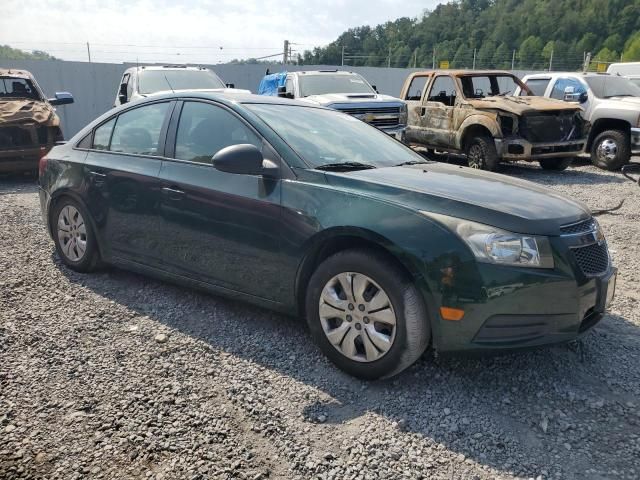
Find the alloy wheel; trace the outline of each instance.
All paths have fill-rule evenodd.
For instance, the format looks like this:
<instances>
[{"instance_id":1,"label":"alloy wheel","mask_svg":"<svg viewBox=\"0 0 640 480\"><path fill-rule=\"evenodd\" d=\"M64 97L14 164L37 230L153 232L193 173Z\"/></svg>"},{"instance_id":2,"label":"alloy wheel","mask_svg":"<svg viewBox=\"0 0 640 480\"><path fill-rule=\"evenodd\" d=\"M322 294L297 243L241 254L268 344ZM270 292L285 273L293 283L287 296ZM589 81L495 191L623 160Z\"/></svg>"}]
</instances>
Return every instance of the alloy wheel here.
<instances>
[{"instance_id":1,"label":"alloy wheel","mask_svg":"<svg viewBox=\"0 0 640 480\"><path fill-rule=\"evenodd\" d=\"M482 147L476 143L470 147L467 156L468 162L468 166L472 168L478 169L482 169L485 163L484 158L484 153Z\"/></svg>"},{"instance_id":2,"label":"alloy wheel","mask_svg":"<svg viewBox=\"0 0 640 480\"><path fill-rule=\"evenodd\" d=\"M605 138L600 143L597 148L597 156L599 160L606 163L615 160L618 153L618 145L613 139L609 138Z\"/></svg>"},{"instance_id":3,"label":"alloy wheel","mask_svg":"<svg viewBox=\"0 0 640 480\"><path fill-rule=\"evenodd\" d=\"M84 257L87 247L87 235L86 226L83 218L78 209L71 205L66 205L59 213L57 225L57 232L60 246L63 253L68 259L74 262L79 262Z\"/></svg>"},{"instance_id":4,"label":"alloy wheel","mask_svg":"<svg viewBox=\"0 0 640 480\"><path fill-rule=\"evenodd\" d=\"M396 335L397 317L388 295L376 282L364 274L352 272L344 272L333 277L323 288L319 303L319 316L323 331L327 339L338 351L351 360L362 362L370 362L380 359L391 349Z\"/></svg>"}]
</instances>

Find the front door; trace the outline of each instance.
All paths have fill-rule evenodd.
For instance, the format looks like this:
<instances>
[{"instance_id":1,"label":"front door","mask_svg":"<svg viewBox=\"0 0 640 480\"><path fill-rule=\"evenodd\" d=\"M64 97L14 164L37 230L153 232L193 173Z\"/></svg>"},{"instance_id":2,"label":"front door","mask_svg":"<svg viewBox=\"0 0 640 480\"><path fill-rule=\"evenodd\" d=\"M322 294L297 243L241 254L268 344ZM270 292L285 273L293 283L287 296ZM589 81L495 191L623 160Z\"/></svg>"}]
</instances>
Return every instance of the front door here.
<instances>
[{"instance_id":1,"label":"front door","mask_svg":"<svg viewBox=\"0 0 640 480\"><path fill-rule=\"evenodd\" d=\"M258 176L226 173L213 168L211 157L223 148L235 144L252 144L262 149L266 158L276 161L275 155L259 135L232 111L217 104L195 101L185 101L169 138L175 139L173 150L174 161L164 160L160 176L162 183L161 209L164 222L164 260L166 268L175 273L231 290L279 302L282 295L279 276L280 254L280 210L281 181Z\"/></svg>"},{"instance_id":2,"label":"front door","mask_svg":"<svg viewBox=\"0 0 640 480\"><path fill-rule=\"evenodd\" d=\"M447 75L439 75L431 82L429 87L423 96L423 100L418 112L419 114L417 121L418 126L414 134L417 138L417 142L426 146L447 149L452 147L453 131L453 116L457 95L456 87L453 78Z\"/></svg>"},{"instance_id":3,"label":"front door","mask_svg":"<svg viewBox=\"0 0 640 480\"><path fill-rule=\"evenodd\" d=\"M95 128L92 146L84 165L90 209L97 226L107 256L121 258L144 264L157 265L159 261L158 237L156 233L159 216L158 208L160 193L160 181L158 176L162 163L161 157L164 149L164 136L168 123L169 114L173 104L169 102L161 102L130 109Z\"/></svg>"}]
</instances>

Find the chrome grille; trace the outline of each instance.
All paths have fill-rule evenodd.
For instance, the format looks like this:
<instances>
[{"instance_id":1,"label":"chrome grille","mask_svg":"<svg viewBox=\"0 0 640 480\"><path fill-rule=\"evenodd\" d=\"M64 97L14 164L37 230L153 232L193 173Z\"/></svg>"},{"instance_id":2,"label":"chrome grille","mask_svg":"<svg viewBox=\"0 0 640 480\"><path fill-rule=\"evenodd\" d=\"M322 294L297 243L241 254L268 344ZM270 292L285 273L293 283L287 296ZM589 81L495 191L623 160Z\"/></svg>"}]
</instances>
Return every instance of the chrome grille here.
<instances>
[{"instance_id":1,"label":"chrome grille","mask_svg":"<svg viewBox=\"0 0 640 480\"><path fill-rule=\"evenodd\" d=\"M576 223L563 226L560 229L562 235L571 235L585 233L593 231L597 228L595 220L592 218L588 219L588 220Z\"/></svg>"},{"instance_id":2,"label":"chrome grille","mask_svg":"<svg viewBox=\"0 0 640 480\"><path fill-rule=\"evenodd\" d=\"M572 250L578 265L585 275L596 275L605 272L609 266L609 256L607 246L605 242L601 242L582 247L574 248Z\"/></svg>"}]
</instances>

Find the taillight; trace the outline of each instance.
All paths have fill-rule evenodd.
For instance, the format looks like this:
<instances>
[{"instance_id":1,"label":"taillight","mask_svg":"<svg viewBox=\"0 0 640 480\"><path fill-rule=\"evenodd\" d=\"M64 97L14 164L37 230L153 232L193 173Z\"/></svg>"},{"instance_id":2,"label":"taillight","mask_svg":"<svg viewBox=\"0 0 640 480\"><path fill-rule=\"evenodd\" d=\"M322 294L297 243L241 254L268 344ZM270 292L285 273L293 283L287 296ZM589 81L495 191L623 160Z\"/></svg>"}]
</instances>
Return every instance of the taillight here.
<instances>
[{"instance_id":1,"label":"taillight","mask_svg":"<svg viewBox=\"0 0 640 480\"><path fill-rule=\"evenodd\" d=\"M42 178L44 174L44 172L47 166L48 160L47 156L46 155L42 157L41 157L39 161L39 177Z\"/></svg>"}]
</instances>

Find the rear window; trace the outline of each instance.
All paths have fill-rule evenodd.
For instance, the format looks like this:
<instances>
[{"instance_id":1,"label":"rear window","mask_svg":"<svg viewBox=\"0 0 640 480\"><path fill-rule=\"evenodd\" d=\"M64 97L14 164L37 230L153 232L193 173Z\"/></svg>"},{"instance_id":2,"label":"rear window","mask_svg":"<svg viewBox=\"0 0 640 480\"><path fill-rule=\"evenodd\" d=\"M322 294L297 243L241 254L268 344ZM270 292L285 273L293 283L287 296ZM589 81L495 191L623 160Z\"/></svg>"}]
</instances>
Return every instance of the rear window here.
<instances>
[{"instance_id":1,"label":"rear window","mask_svg":"<svg viewBox=\"0 0 640 480\"><path fill-rule=\"evenodd\" d=\"M139 73L138 79L139 85L139 92L143 94L148 94L161 91L201 89L218 89L225 88L225 85L219 77L209 70L144 70Z\"/></svg>"},{"instance_id":2,"label":"rear window","mask_svg":"<svg viewBox=\"0 0 640 480\"><path fill-rule=\"evenodd\" d=\"M550 81L550 79L531 79L524 82L535 96L544 96L545 92ZM520 96L528 96L528 92L521 90L520 92Z\"/></svg>"},{"instance_id":3,"label":"rear window","mask_svg":"<svg viewBox=\"0 0 640 480\"><path fill-rule=\"evenodd\" d=\"M32 82L28 79L11 77L2 77L0 80L0 98L23 98L40 100L40 96Z\"/></svg>"},{"instance_id":4,"label":"rear window","mask_svg":"<svg viewBox=\"0 0 640 480\"><path fill-rule=\"evenodd\" d=\"M356 74L350 75L344 75L319 74L315 75L299 75L298 80L301 97L317 95L322 95L334 93L347 94L375 94L375 92L361 76Z\"/></svg>"}]
</instances>

